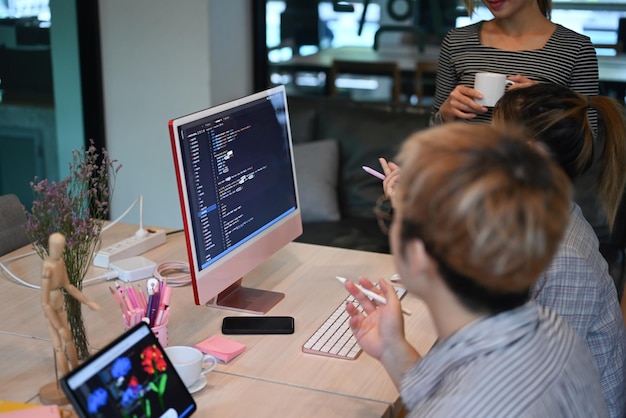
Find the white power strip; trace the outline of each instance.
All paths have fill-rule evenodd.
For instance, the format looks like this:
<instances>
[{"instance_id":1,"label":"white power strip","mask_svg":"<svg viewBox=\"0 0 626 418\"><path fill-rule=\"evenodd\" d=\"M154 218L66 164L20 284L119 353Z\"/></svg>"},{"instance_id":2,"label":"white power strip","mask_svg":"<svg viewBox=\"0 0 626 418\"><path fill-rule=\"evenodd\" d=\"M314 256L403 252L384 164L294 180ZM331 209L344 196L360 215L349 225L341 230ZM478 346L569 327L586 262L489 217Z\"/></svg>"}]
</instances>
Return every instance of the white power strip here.
<instances>
[{"instance_id":1,"label":"white power strip","mask_svg":"<svg viewBox=\"0 0 626 418\"><path fill-rule=\"evenodd\" d=\"M133 236L110 246L100 250L96 255L94 259L94 266L108 268L110 262L127 258L141 254L166 242L166 233L162 230L155 230L151 229L147 236L140 238Z\"/></svg>"}]
</instances>

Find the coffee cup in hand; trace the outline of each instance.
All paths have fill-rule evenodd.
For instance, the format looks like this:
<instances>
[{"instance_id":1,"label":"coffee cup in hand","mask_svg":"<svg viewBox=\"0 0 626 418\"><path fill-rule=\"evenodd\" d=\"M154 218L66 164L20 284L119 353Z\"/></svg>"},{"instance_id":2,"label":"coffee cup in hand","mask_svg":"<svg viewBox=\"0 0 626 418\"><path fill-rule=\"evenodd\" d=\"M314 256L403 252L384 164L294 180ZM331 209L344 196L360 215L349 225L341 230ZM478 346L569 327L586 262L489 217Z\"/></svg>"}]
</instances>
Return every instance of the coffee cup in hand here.
<instances>
[{"instance_id":1,"label":"coffee cup in hand","mask_svg":"<svg viewBox=\"0 0 626 418\"><path fill-rule=\"evenodd\" d=\"M214 357L210 355L206 355L196 348L189 346L170 346L165 348L165 352L172 363L176 371L187 388L192 387L204 374L209 372L216 367L218 360Z\"/></svg>"},{"instance_id":2,"label":"coffee cup in hand","mask_svg":"<svg viewBox=\"0 0 626 418\"><path fill-rule=\"evenodd\" d=\"M484 97L481 99L476 99L476 102L484 106L493 107L502 96L504 94L506 87L515 83L511 80L507 80L507 76L503 74L487 72L480 72L475 75L474 89L481 93Z\"/></svg>"}]
</instances>

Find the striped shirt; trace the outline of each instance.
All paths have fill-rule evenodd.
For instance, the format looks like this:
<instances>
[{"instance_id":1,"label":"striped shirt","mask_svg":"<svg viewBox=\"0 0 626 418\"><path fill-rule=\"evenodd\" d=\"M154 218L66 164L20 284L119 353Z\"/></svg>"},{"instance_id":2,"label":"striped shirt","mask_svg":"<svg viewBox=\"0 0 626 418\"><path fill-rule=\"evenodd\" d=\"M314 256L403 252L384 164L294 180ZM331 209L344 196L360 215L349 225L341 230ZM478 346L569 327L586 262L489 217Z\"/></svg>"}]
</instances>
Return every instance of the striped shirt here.
<instances>
[{"instance_id":1,"label":"striped shirt","mask_svg":"<svg viewBox=\"0 0 626 418\"><path fill-rule=\"evenodd\" d=\"M432 112L432 122L438 120L435 116L444 102L458 84L473 87L475 74L479 72L493 72L505 74L509 76L519 74L538 82L548 82L567 86L581 94L597 96L599 88L597 55L589 38L557 24L555 30L543 48L535 50L509 51L481 45L479 35L482 21L468 26L451 30L443 40L439 57L436 81L436 89ZM487 113L477 116L473 121L491 121L492 108Z\"/></svg>"},{"instance_id":2,"label":"striped shirt","mask_svg":"<svg viewBox=\"0 0 626 418\"><path fill-rule=\"evenodd\" d=\"M583 417L588 418L608 416L597 370L583 341L557 314L532 301L519 308L475 321L433 347L430 352L410 369L403 378L400 389L403 401L409 411L408 417L507 417Z\"/></svg>"},{"instance_id":3,"label":"striped shirt","mask_svg":"<svg viewBox=\"0 0 626 418\"><path fill-rule=\"evenodd\" d=\"M626 375L626 333L614 283L608 272L607 263L600 253L598 240L592 228L584 218L580 208L574 204L572 208L569 224L558 250L552 262L538 280L532 290L532 296L539 304L549 307L562 317L586 342L598 369L610 416L623 418L626 413L625 383Z\"/></svg>"}]
</instances>

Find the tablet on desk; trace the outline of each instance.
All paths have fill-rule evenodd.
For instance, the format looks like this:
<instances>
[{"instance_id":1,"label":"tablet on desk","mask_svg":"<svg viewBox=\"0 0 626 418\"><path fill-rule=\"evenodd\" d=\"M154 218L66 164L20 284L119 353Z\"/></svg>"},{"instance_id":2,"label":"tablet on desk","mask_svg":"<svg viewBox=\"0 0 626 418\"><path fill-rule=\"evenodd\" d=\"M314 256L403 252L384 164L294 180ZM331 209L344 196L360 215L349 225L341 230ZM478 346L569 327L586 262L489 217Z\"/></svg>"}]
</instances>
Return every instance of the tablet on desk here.
<instances>
[{"instance_id":1,"label":"tablet on desk","mask_svg":"<svg viewBox=\"0 0 626 418\"><path fill-rule=\"evenodd\" d=\"M188 417L196 410L196 404L166 355L164 350L146 323L141 322L126 332L102 350L62 378L61 385L80 417L126 417L141 416L164 417Z\"/></svg>"}]
</instances>

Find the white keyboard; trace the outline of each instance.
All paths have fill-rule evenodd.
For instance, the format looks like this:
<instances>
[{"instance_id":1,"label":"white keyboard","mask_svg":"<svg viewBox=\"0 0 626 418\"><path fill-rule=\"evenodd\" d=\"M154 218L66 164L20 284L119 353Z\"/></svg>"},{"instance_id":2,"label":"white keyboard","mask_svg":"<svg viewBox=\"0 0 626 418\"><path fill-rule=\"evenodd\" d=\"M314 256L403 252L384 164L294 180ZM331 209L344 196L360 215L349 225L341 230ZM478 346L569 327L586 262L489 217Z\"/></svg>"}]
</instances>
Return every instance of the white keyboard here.
<instances>
[{"instance_id":1,"label":"white keyboard","mask_svg":"<svg viewBox=\"0 0 626 418\"><path fill-rule=\"evenodd\" d=\"M356 359L362 351L351 331L349 324L349 315L346 311L345 306L347 302L354 303L359 310L363 310L353 296L349 294L329 317L302 346L302 351L306 353L345 359L352 360ZM406 293L406 289L398 286L394 286L398 298L402 298Z\"/></svg>"}]
</instances>

